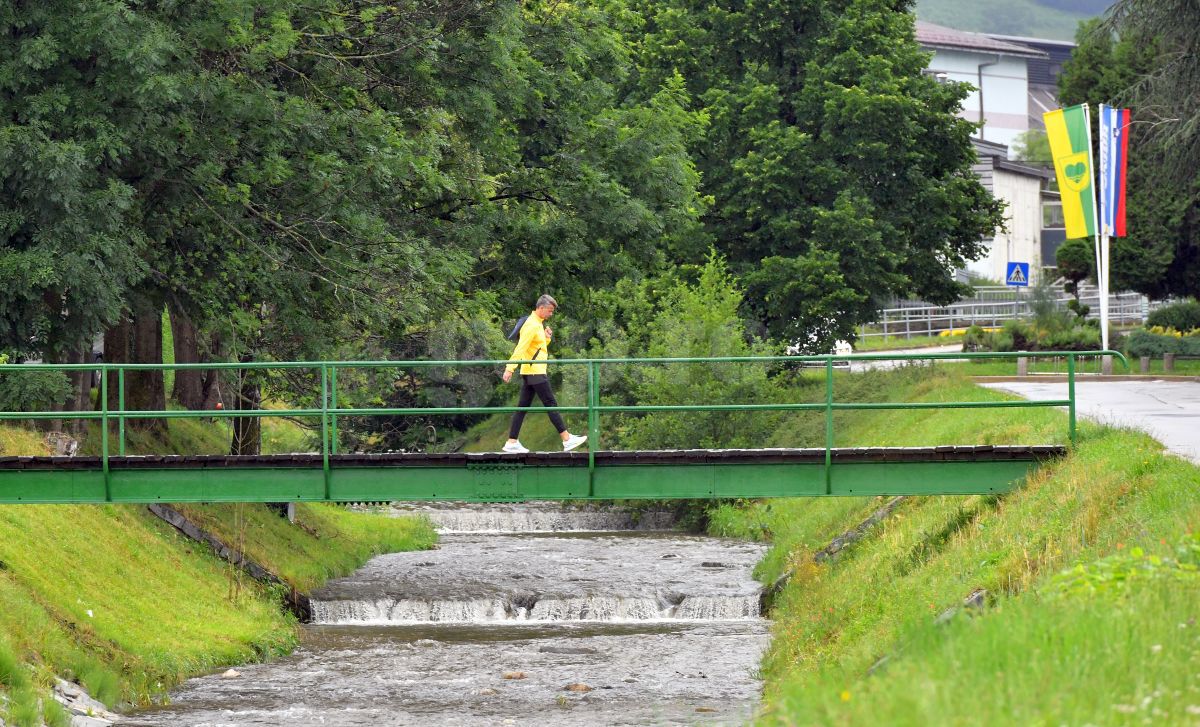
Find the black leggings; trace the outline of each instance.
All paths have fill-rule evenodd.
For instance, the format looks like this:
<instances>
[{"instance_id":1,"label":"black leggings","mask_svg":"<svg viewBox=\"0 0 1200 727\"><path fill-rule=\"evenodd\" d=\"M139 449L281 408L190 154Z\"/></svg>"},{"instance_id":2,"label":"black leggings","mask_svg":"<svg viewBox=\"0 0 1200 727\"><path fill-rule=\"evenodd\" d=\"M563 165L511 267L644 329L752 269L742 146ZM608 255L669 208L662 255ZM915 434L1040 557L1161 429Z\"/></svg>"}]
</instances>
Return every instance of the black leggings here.
<instances>
[{"instance_id":1,"label":"black leggings","mask_svg":"<svg viewBox=\"0 0 1200 727\"><path fill-rule=\"evenodd\" d=\"M523 408L531 405L535 392L545 407L556 407L558 404L547 377L543 375L522 375L522 386L520 392L518 406ZM526 413L525 411L516 411L513 416L509 433L509 439L517 439ZM559 412L555 411L546 412L552 423L560 434L568 430Z\"/></svg>"}]
</instances>

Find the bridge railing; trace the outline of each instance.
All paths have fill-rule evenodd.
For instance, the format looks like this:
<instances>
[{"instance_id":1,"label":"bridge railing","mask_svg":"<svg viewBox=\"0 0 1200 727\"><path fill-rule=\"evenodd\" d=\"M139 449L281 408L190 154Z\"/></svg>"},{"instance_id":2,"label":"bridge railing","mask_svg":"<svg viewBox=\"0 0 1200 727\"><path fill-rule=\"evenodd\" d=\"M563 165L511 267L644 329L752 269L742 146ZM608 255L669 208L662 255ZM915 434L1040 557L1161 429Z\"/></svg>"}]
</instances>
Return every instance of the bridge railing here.
<instances>
[{"instance_id":1,"label":"bridge railing","mask_svg":"<svg viewBox=\"0 0 1200 727\"><path fill-rule=\"evenodd\" d=\"M1077 438L1076 403L1076 363L1081 358L1115 356L1128 370L1128 362L1119 351L1094 351L919 353L879 353L846 355L647 358L555 359L547 361L473 360L453 361L349 361L156 364L134 363L58 364L0 364L0 375L37 371L101 371L98 411L0 411L0 421L62 419L99 420L101 427L101 459L107 482L111 454L109 437L114 423L117 431L117 457L126 455L126 422L137 419L281 417L320 418L322 463L328 479L330 457L338 450L337 419L349 416L449 415L536 412L586 413L588 425L588 467L593 470L601 432L600 416L609 413L729 411L823 411L825 422L825 463L828 472L834 446L834 412L848 410L1017 408L1068 407L1068 438L1073 445ZM427 407L345 407L338 404L337 373L354 369L398 369L432 367L499 367L511 364L531 363L586 367L586 405L535 406ZM1068 391L1067 399L994 401L932 402L840 402L835 400L834 373L836 364L856 362L950 360L1010 359L1021 358L1066 358ZM823 402L744 404L685 404L615 405L600 404L600 375L602 366L688 364L700 363L819 364L825 369L825 396ZM126 372L182 370L296 370L309 370L320 376L320 407L280 409L126 410ZM116 377L117 409L109 409L110 379Z\"/></svg>"}]
</instances>

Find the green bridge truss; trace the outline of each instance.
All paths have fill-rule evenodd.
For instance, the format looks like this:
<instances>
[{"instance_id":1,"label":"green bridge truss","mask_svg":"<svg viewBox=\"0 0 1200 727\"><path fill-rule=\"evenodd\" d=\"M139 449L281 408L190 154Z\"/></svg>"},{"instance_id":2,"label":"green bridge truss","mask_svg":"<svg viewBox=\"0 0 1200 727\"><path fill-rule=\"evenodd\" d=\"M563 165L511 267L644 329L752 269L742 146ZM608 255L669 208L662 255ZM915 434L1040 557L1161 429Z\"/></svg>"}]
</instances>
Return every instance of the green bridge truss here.
<instances>
[{"instance_id":1,"label":"green bridge truss","mask_svg":"<svg viewBox=\"0 0 1200 727\"><path fill-rule=\"evenodd\" d=\"M1066 451L1062 446L944 446L913 448L836 448L833 413L848 410L1067 407L1069 439L1076 439L1075 369L1078 357L1122 354L1111 351L1085 352L981 353L630 359L566 359L549 361L552 365L587 367L587 403L583 406L558 406L554 410L587 414L589 439L587 452L511 454L357 454L338 452L338 419L343 417L502 413L517 411L517 407L358 408L338 405L337 372L353 369L397 369L423 367L503 366L510 361L382 361L171 364L0 365L0 375L31 370L100 370L100 411L0 412L0 420L96 419L105 433L116 431L117 453L110 452L109 436L101 437L102 451L97 457L0 457L0 503L99 503L447 500L488 501L823 496L982 494L1009 491L1042 461ZM1014 357L1066 358L1069 397L1061 400L972 402L848 402L835 400L834 368L851 362ZM820 403L638 405L601 405L599 393L603 365L732 364L739 363L818 365L825 370L825 401ZM822 411L826 447L814 449L690 450L620 452L598 450L604 413L670 411ZM125 372L172 369L302 369L320 377L319 407L290 409L145 411L125 409ZM320 420L320 453L252 456L127 456L125 429L129 419L307 417ZM110 411L107 394L115 378L118 407ZM529 413L550 411L545 407L528 407Z\"/></svg>"}]
</instances>

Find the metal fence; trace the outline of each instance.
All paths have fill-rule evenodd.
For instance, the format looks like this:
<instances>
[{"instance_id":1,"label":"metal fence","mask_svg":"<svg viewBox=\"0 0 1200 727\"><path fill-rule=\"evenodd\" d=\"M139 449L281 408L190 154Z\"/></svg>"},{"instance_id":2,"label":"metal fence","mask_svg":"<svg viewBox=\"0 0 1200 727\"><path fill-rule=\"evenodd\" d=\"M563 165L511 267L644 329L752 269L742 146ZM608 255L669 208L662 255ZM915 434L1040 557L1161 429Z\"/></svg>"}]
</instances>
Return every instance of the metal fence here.
<instances>
[{"instance_id":1,"label":"metal fence","mask_svg":"<svg viewBox=\"0 0 1200 727\"><path fill-rule=\"evenodd\" d=\"M985 297L997 292L995 298L979 298L959 302L946 306L934 306L917 301L882 310L878 321L860 327L859 338L886 337L911 338L915 336L936 336L945 332L963 329L972 325L987 327L1000 327L1006 321L1032 318L1034 314L1035 301L1028 297L1014 297L1008 300L999 299L998 291L980 291ZM1131 292L1113 294L1109 295L1109 322L1115 324L1142 324L1154 306L1144 295ZM1085 290L1080 299L1081 303L1089 307L1088 318L1098 318L1100 297L1097 293ZM1065 311L1073 297L1065 296L1053 300L1056 309Z\"/></svg>"},{"instance_id":2,"label":"metal fence","mask_svg":"<svg viewBox=\"0 0 1200 727\"><path fill-rule=\"evenodd\" d=\"M27 421L53 419L98 420L105 501L112 502L110 434L116 433L116 457L126 455L126 425L129 420L202 418L215 419L282 417L318 418L320 422L322 464L325 476L325 500L330 499L330 456L338 453L338 418L357 416L392 416L511 413L515 411L581 413L587 414L589 478L595 471L595 455L601 436L601 415L642 412L820 411L825 419L825 466L828 474L834 443L834 412L852 410L1006 408L1068 407L1068 436L1073 445L1077 439L1075 386L1076 361L1110 354L1128 365L1123 355L1114 351L1052 351L1044 352L915 353L884 353L851 355L684 358L571 359L528 361L488 360L344 361L171 364L0 364L0 376L39 371L101 371L97 411L0 411L0 421ZM476 367L495 368L515 363L549 364L556 367L583 367L587 375L586 404L550 407L480 406L416 407L359 407L339 402L338 372L356 369L390 370L431 367ZM1067 399L939 402L871 402L835 400L834 371L837 361L896 361L1014 359L1019 358L1066 358L1068 375ZM657 366L679 364L799 364L809 361L821 362L825 370L824 402L791 402L754 404L706 403L696 404L614 405L601 403L601 369L625 366ZM143 410L126 408L127 374L136 371L199 370L304 370L319 376L319 405L302 408L237 410ZM116 409L109 407L109 386L116 386ZM28 496L17 494L14 501L40 501L32 493Z\"/></svg>"}]
</instances>

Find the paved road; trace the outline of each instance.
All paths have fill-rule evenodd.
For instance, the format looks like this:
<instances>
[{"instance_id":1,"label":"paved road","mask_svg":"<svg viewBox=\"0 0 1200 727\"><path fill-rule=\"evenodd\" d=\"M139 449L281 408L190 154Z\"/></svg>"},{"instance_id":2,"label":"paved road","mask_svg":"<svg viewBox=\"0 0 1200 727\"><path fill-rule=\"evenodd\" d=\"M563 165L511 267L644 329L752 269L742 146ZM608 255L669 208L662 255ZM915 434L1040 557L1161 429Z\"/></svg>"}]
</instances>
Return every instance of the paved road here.
<instances>
[{"instance_id":1,"label":"paved road","mask_svg":"<svg viewBox=\"0 0 1200 727\"><path fill-rule=\"evenodd\" d=\"M962 351L962 343L941 346L893 350L856 352L854 353L875 354L933 354L956 353ZM879 360L873 361L852 362L850 366L851 371L882 370L897 368L911 362L904 360ZM916 363L928 363L927 359Z\"/></svg>"},{"instance_id":2,"label":"paved road","mask_svg":"<svg viewBox=\"0 0 1200 727\"><path fill-rule=\"evenodd\" d=\"M1148 432L1171 451L1200 464L1200 383L1167 381L1076 382L1077 408L1078 414L1103 423L1131 426ZM1025 398L1036 400L1067 398L1067 383L1005 382L984 384L989 387L1009 391Z\"/></svg>"}]
</instances>

